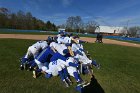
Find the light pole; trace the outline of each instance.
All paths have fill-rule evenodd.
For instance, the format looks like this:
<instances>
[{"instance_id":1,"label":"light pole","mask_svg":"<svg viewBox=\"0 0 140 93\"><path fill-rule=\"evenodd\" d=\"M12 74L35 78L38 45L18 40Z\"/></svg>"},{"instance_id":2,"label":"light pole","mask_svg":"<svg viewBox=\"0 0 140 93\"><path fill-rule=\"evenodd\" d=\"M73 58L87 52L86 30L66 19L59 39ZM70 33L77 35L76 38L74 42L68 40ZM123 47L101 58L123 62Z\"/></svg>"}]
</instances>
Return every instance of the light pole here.
<instances>
[{"instance_id":1,"label":"light pole","mask_svg":"<svg viewBox=\"0 0 140 93\"><path fill-rule=\"evenodd\" d=\"M127 33L128 35L128 27L129 21L128 19L126 26Z\"/></svg>"}]
</instances>

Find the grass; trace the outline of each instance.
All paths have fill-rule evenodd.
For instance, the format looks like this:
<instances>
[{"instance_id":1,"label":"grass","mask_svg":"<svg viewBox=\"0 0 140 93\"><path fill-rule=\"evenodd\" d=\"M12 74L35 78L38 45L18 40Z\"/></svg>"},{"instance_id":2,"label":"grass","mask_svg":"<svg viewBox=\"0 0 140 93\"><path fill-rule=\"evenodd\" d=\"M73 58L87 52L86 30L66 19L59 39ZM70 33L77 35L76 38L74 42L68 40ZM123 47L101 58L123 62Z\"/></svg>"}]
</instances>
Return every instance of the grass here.
<instances>
[{"instance_id":1,"label":"grass","mask_svg":"<svg viewBox=\"0 0 140 93\"><path fill-rule=\"evenodd\" d=\"M140 68L140 64L139 59L140 61L140 48L136 48L121 46L115 45L99 44L95 44L91 46L91 44L85 46L87 50L90 50L90 53L94 55L91 56L98 60L96 61L101 63L102 67L99 71L95 70L94 71L96 77L99 81L99 82L102 86L106 93L139 93L140 91L139 86L140 88L140 73L139 75ZM89 47L90 46L92 47Z\"/></svg>"},{"instance_id":2,"label":"grass","mask_svg":"<svg viewBox=\"0 0 140 93\"><path fill-rule=\"evenodd\" d=\"M90 55L98 61L101 65L101 69L99 70L93 68L94 73L95 77L100 85L106 93L140 93L140 73L139 75L140 67L140 61L139 63L140 57L140 48L129 47L114 45L103 44L99 44L95 43L97 44L85 44L85 48L93 55ZM32 77L32 73L28 71L22 71L18 70L19 66L19 64L18 59L25 54L28 47L30 45L35 42L34 40L30 40L10 39L0 39L0 88L0 92L3 93L77 93L74 88L75 82L74 85L69 88L64 88L61 83L59 77L54 77L50 79L46 79L42 76L37 79L33 79ZM86 75L87 76L82 76L84 79L88 79L89 81L89 77ZM94 91L90 93L96 93Z\"/></svg>"}]
</instances>

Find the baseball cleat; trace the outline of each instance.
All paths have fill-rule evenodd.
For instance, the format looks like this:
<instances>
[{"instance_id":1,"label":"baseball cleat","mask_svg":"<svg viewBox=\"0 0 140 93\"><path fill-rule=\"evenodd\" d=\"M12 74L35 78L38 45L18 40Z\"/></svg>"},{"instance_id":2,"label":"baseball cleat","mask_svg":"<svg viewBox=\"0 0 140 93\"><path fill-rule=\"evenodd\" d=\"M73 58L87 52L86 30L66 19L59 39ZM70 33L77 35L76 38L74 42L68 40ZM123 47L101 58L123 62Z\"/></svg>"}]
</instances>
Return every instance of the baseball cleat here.
<instances>
[{"instance_id":1,"label":"baseball cleat","mask_svg":"<svg viewBox=\"0 0 140 93\"><path fill-rule=\"evenodd\" d=\"M71 84L72 86L72 81L68 78L66 80L70 86Z\"/></svg>"},{"instance_id":2,"label":"baseball cleat","mask_svg":"<svg viewBox=\"0 0 140 93\"><path fill-rule=\"evenodd\" d=\"M80 86L85 84L87 82L83 81L79 81L78 83L77 81L77 86Z\"/></svg>"},{"instance_id":3,"label":"baseball cleat","mask_svg":"<svg viewBox=\"0 0 140 93\"><path fill-rule=\"evenodd\" d=\"M69 87L69 84L65 81L67 80L63 80L63 85L64 83L65 87Z\"/></svg>"},{"instance_id":4,"label":"baseball cleat","mask_svg":"<svg viewBox=\"0 0 140 93\"><path fill-rule=\"evenodd\" d=\"M85 87L91 84L89 82L83 85L83 87Z\"/></svg>"},{"instance_id":5,"label":"baseball cleat","mask_svg":"<svg viewBox=\"0 0 140 93\"><path fill-rule=\"evenodd\" d=\"M37 78L37 74L36 71L33 71L33 78Z\"/></svg>"},{"instance_id":6,"label":"baseball cleat","mask_svg":"<svg viewBox=\"0 0 140 93\"><path fill-rule=\"evenodd\" d=\"M20 58L19 60L20 64L22 62L22 58Z\"/></svg>"},{"instance_id":7,"label":"baseball cleat","mask_svg":"<svg viewBox=\"0 0 140 93\"><path fill-rule=\"evenodd\" d=\"M20 70L24 70L24 68L21 64L20 69Z\"/></svg>"},{"instance_id":8,"label":"baseball cleat","mask_svg":"<svg viewBox=\"0 0 140 93\"><path fill-rule=\"evenodd\" d=\"M28 66L26 62L24 65L24 69L27 70L28 68Z\"/></svg>"},{"instance_id":9,"label":"baseball cleat","mask_svg":"<svg viewBox=\"0 0 140 93\"><path fill-rule=\"evenodd\" d=\"M32 71L34 69L31 67L29 67L28 71Z\"/></svg>"},{"instance_id":10,"label":"baseball cleat","mask_svg":"<svg viewBox=\"0 0 140 93\"><path fill-rule=\"evenodd\" d=\"M83 72L83 67L82 69L83 65L81 63L78 67L78 70L81 75Z\"/></svg>"},{"instance_id":11,"label":"baseball cleat","mask_svg":"<svg viewBox=\"0 0 140 93\"><path fill-rule=\"evenodd\" d=\"M100 64L97 64L97 66L94 66L98 69L100 69Z\"/></svg>"}]
</instances>

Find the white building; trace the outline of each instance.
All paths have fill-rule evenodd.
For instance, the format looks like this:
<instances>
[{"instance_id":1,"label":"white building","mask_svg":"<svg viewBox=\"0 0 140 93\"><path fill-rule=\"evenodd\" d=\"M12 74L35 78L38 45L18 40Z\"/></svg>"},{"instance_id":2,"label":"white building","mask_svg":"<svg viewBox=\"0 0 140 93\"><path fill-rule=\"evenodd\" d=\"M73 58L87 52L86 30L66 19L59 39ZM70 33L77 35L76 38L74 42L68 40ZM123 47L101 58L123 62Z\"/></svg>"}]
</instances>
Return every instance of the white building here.
<instances>
[{"instance_id":1,"label":"white building","mask_svg":"<svg viewBox=\"0 0 140 93\"><path fill-rule=\"evenodd\" d=\"M136 34L137 35L135 36L140 38L140 30L138 30Z\"/></svg>"},{"instance_id":2,"label":"white building","mask_svg":"<svg viewBox=\"0 0 140 93\"><path fill-rule=\"evenodd\" d=\"M65 32L65 29L60 28L59 27L58 32L62 32L60 31Z\"/></svg>"},{"instance_id":3,"label":"white building","mask_svg":"<svg viewBox=\"0 0 140 93\"><path fill-rule=\"evenodd\" d=\"M112 33L116 34L121 33L121 32L123 29L123 27L116 27L104 26L98 26L100 27L96 29L95 32L107 33L114 34Z\"/></svg>"}]
</instances>

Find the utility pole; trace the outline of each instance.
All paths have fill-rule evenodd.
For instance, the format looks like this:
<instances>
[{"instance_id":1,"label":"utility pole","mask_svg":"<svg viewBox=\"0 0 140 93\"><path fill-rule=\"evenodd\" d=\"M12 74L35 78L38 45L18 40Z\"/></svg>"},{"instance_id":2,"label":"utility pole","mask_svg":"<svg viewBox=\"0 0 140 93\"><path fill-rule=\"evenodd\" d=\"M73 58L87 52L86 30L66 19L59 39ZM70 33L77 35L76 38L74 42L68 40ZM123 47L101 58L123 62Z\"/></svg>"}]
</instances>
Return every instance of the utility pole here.
<instances>
[{"instance_id":1,"label":"utility pole","mask_svg":"<svg viewBox=\"0 0 140 93\"><path fill-rule=\"evenodd\" d=\"M129 21L128 19L126 26L127 33L128 35L128 27Z\"/></svg>"}]
</instances>

